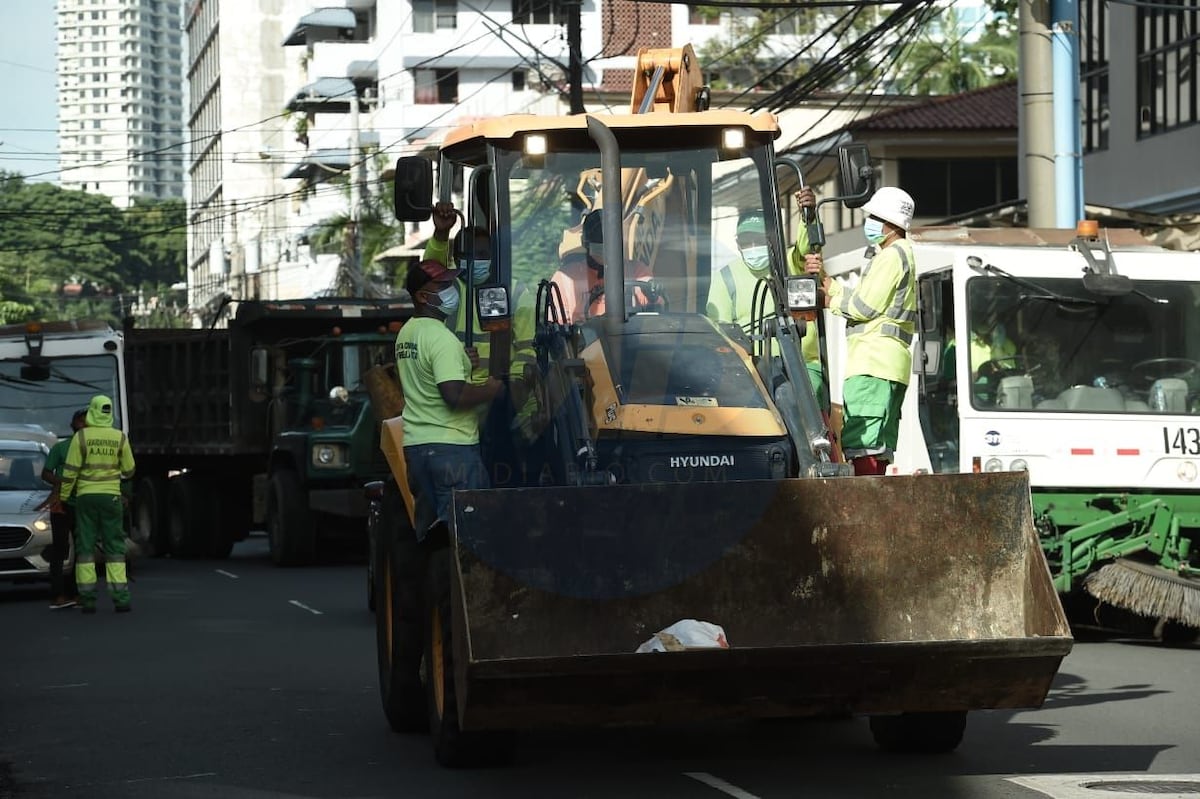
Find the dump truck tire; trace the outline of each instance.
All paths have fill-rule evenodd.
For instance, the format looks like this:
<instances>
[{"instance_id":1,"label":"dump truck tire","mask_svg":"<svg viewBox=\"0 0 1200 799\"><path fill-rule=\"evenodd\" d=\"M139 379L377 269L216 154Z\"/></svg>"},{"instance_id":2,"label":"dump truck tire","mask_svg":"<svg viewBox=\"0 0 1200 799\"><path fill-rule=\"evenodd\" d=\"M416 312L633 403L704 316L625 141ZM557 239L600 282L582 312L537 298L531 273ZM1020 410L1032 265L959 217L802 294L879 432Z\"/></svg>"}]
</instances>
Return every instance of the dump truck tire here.
<instances>
[{"instance_id":1,"label":"dump truck tire","mask_svg":"<svg viewBox=\"0 0 1200 799\"><path fill-rule=\"evenodd\" d=\"M389 516L385 510L374 543L372 556L374 560L377 652L381 696L384 712L392 729L397 732L425 732L429 722L424 685L421 680L420 671L424 648L421 597L425 555L413 533L401 506L401 517Z\"/></svg>"},{"instance_id":2,"label":"dump truck tire","mask_svg":"<svg viewBox=\"0 0 1200 799\"><path fill-rule=\"evenodd\" d=\"M139 478L135 487L132 518L135 529L134 538L147 548L149 554L154 557L163 557L169 553L169 543L167 533L167 511L168 485L166 480L160 477L148 477Z\"/></svg>"},{"instance_id":3,"label":"dump truck tire","mask_svg":"<svg viewBox=\"0 0 1200 799\"><path fill-rule=\"evenodd\" d=\"M504 765L512 759L512 741L508 734L500 732L465 732L460 729L454 679L454 662L451 614L451 564L449 548L440 548L429 555L425 588L426 627L425 632L425 665L429 728L437 763L448 768L464 768Z\"/></svg>"},{"instance_id":4,"label":"dump truck tire","mask_svg":"<svg viewBox=\"0 0 1200 799\"><path fill-rule=\"evenodd\" d=\"M204 535L210 528L214 516L210 513L211 507L206 501L204 487L195 475L181 475L170 481L168 492L168 537L170 553L175 558L195 558L204 554Z\"/></svg>"},{"instance_id":5,"label":"dump truck tire","mask_svg":"<svg viewBox=\"0 0 1200 799\"><path fill-rule=\"evenodd\" d=\"M290 468L282 468L271 475L268 499L268 527L270 554L273 562L279 566L297 566L310 564L315 557L316 541L315 527L297 475Z\"/></svg>"},{"instance_id":6,"label":"dump truck tire","mask_svg":"<svg viewBox=\"0 0 1200 799\"><path fill-rule=\"evenodd\" d=\"M873 716L868 720L876 745L889 752L933 754L951 752L961 743L965 729L966 711L952 711L950 712L904 713L899 715Z\"/></svg>"}]
</instances>

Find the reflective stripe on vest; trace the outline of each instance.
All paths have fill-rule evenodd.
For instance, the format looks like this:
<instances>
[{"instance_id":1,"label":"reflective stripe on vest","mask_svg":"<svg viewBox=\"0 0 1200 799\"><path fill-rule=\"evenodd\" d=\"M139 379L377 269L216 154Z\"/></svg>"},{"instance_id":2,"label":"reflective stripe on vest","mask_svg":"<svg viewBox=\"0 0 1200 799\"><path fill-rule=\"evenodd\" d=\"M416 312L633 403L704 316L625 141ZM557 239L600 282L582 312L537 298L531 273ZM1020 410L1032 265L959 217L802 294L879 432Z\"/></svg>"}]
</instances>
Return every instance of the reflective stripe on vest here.
<instances>
[{"instance_id":1,"label":"reflective stripe on vest","mask_svg":"<svg viewBox=\"0 0 1200 799\"><path fill-rule=\"evenodd\" d=\"M107 428L91 428L93 443L99 445L114 444L113 453L90 455L88 437L85 431L90 428L82 428L78 433L80 440L80 454L81 458L75 490L77 494L85 484L118 483L122 479L127 479L133 475L122 472L120 466L120 456L126 441L124 432ZM117 434L116 441L106 441L105 430Z\"/></svg>"},{"instance_id":2,"label":"reflective stripe on vest","mask_svg":"<svg viewBox=\"0 0 1200 799\"><path fill-rule=\"evenodd\" d=\"M895 292L892 303L886 311L881 312L872 307L856 295L844 295L841 304L842 310L848 313L852 306L860 315L873 317L884 316L896 322L885 322L880 325L878 332L898 339L906 345L911 345L915 334L905 330L899 325L906 322L915 323L917 316L915 306L911 309L906 307L910 297L915 290L916 279L915 270L911 269L906 251L901 244L896 244L896 251L901 261L902 279ZM864 332L868 323L847 319L846 337L858 335ZM861 275L864 280L871 266L869 262Z\"/></svg>"},{"instance_id":3,"label":"reflective stripe on vest","mask_svg":"<svg viewBox=\"0 0 1200 799\"><path fill-rule=\"evenodd\" d=\"M719 271L730 299L731 307L731 322L738 323L737 296L736 285L729 265L725 265Z\"/></svg>"}]
</instances>

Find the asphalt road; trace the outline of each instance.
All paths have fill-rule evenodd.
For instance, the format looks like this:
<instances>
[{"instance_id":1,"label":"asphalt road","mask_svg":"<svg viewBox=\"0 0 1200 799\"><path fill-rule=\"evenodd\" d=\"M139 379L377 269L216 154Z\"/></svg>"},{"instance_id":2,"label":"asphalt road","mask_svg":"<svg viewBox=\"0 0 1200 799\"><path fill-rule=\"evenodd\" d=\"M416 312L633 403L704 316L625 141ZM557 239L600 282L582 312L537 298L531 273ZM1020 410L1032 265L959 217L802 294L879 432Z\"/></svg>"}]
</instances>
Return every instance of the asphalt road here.
<instances>
[{"instance_id":1,"label":"asphalt road","mask_svg":"<svg viewBox=\"0 0 1200 799\"><path fill-rule=\"evenodd\" d=\"M426 738L391 733L378 705L373 617L365 608L364 563L351 561L312 569L280 570L269 565L264 539L256 537L239 545L227 562L149 560L136 566L132 614L116 616L105 602L96 616L49 610L43 587L0 585L0 796L158 799L292 797L547 797L676 797L770 799L789 797L1128 797L1132 792L1184 797L1200 795L1200 751L1196 714L1200 701L1200 651L1127 641L1081 640L1065 662L1045 707L1038 711L972 713L964 742L954 754L931 757L890 756L876 750L864 720L753 723L525 735L520 737L516 762L508 768L454 772L435 765ZM1127 784L1130 779L1155 782L1151 787Z\"/></svg>"}]
</instances>

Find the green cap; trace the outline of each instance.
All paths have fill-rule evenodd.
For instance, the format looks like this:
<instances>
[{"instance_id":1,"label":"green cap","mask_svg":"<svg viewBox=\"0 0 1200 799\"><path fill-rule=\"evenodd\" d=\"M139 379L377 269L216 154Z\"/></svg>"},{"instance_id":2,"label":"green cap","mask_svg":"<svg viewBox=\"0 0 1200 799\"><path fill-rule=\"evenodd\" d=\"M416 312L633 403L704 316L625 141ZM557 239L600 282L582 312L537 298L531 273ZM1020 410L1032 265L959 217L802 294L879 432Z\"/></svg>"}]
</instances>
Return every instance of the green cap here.
<instances>
[{"instance_id":1,"label":"green cap","mask_svg":"<svg viewBox=\"0 0 1200 799\"><path fill-rule=\"evenodd\" d=\"M765 234L765 221L763 213L759 210L745 211L740 215L736 230L736 234L749 233L756 233Z\"/></svg>"}]
</instances>

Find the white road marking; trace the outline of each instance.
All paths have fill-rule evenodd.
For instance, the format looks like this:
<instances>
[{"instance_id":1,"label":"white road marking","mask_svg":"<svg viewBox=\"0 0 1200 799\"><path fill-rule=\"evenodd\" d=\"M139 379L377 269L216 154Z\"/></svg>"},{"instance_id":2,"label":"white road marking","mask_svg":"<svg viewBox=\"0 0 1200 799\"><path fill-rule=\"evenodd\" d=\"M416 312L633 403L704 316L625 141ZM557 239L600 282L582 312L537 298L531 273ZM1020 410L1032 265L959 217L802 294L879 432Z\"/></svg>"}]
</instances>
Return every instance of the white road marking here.
<instances>
[{"instance_id":1,"label":"white road marking","mask_svg":"<svg viewBox=\"0 0 1200 799\"><path fill-rule=\"evenodd\" d=\"M759 799L759 797L740 788L724 780L706 772L684 772L684 775L735 798L736 799Z\"/></svg>"},{"instance_id":2,"label":"white road marking","mask_svg":"<svg viewBox=\"0 0 1200 799\"><path fill-rule=\"evenodd\" d=\"M88 687L90 684L86 682L82 683L52 685L42 686L42 690L52 690L76 688Z\"/></svg>"},{"instance_id":3,"label":"white road marking","mask_svg":"<svg viewBox=\"0 0 1200 799\"><path fill-rule=\"evenodd\" d=\"M239 579L239 576L230 572L226 571L222 569L215 569L215 572L231 579Z\"/></svg>"},{"instance_id":4,"label":"white road marking","mask_svg":"<svg viewBox=\"0 0 1200 799\"><path fill-rule=\"evenodd\" d=\"M289 600L289 604L291 604L297 607L307 611L315 615L323 615L322 612L306 605L297 600Z\"/></svg>"},{"instance_id":5,"label":"white road marking","mask_svg":"<svg viewBox=\"0 0 1200 799\"><path fill-rule=\"evenodd\" d=\"M1139 793L1152 793L1156 797L1168 799L1193 799L1200 794L1200 774L1112 773L1098 774L1071 774L1010 777L1009 781L1039 792L1055 799L1127 799L1131 794L1130 786L1106 790L1106 786L1125 783L1153 786L1153 790L1143 790Z\"/></svg>"},{"instance_id":6,"label":"white road marking","mask_svg":"<svg viewBox=\"0 0 1200 799\"><path fill-rule=\"evenodd\" d=\"M197 773L193 774L163 777L150 777L130 779L125 780L125 784L132 784L161 781L188 780L218 776L216 772L207 772L205 773Z\"/></svg>"}]
</instances>

